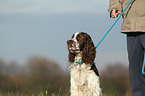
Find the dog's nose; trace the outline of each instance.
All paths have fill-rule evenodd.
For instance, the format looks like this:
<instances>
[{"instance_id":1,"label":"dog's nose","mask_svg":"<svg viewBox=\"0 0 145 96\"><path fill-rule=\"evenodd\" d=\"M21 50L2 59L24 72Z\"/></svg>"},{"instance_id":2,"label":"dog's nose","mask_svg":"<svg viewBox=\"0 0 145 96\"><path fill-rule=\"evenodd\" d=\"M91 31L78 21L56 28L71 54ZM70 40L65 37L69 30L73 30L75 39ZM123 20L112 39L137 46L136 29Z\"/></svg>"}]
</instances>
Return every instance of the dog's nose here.
<instances>
[{"instance_id":1,"label":"dog's nose","mask_svg":"<svg viewBox=\"0 0 145 96\"><path fill-rule=\"evenodd\" d=\"M72 47L73 41L72 40L68 40L67 43L68 46L71 47Z\"/></svg>"}]
</instances>

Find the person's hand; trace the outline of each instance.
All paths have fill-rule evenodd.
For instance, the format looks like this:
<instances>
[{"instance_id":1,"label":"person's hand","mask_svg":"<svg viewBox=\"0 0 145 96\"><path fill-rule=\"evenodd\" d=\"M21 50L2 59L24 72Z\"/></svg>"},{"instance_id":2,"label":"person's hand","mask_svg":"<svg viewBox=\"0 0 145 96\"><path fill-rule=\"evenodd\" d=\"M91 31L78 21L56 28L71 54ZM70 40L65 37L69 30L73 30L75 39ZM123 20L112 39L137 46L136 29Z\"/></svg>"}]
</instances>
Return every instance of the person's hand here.
<instances>
[{"instance_id":1,"label":"person's hand","mask_svg":"<svg viewBox=\"0 0 145 96\"><path fill-rule=\"evenodd\" d=\"M119 14L121 14L121 11L114 9L113 9L111 13L111 18L115 18L118 17Z\"/></svg>"}]
</instances>

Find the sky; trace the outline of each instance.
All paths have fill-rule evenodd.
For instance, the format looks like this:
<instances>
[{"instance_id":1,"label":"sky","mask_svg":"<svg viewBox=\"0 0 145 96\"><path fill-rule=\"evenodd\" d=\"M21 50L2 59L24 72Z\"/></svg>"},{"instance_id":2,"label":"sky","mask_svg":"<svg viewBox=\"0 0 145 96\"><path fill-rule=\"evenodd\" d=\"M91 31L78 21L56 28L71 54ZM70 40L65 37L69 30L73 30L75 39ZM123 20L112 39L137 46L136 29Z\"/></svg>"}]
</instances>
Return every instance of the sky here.
<instances>
[{"instance_id":1,"label":"sky","mask_svg":"<svg viewBox=\"0 0 145 96\"><path fill-rule=\"evenodd\" d=\"M112 25L116 19L110 19L108 10L109 4L109 0L0 0L0 59L4 60L5 62L16 61L20 64L24 64L28 59L29 57L34 56L43 56L58 62L62 68L67 69L68 65L68 53L66 45L66 41L71 38L72 34L76 32L85 32L89 34L93 40L95 45L96 45L103 36ZM109 64L114 63L122 63L128 66L127 54L126 43L126 35L120 33L121 28L122 18L121 18L97 49L97 56L95 60L97 68L100 70L104 68Z\"/></svg>"}]
</instances>

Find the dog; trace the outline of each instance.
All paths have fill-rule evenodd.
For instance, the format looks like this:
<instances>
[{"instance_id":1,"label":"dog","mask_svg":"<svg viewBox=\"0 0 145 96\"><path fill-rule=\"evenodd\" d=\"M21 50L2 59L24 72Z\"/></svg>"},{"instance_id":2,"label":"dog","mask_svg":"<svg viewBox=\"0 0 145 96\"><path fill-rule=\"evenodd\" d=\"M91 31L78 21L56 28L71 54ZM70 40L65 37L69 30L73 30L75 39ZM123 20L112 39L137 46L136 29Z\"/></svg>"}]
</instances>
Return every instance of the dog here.
<instances>
[{"instance_id":1,"label":"dog","mask_svg":"<svg viewBox=\"0 0 145 96\"><path fill-rule=\"evenodd\" d=\"M93 42L91 38L87 33L83 32L77 32L73 34L71 39L67 41L67 48L69 52L68 59L69 57L69 62L73 63L69 66L69 69L71 78L70 80L71 86L70 90L71 96L100 96L102 95L100 85L100 80L98 71L95 65L94 60L96 56L96 50Z\"/></svg>"}]
</instances>

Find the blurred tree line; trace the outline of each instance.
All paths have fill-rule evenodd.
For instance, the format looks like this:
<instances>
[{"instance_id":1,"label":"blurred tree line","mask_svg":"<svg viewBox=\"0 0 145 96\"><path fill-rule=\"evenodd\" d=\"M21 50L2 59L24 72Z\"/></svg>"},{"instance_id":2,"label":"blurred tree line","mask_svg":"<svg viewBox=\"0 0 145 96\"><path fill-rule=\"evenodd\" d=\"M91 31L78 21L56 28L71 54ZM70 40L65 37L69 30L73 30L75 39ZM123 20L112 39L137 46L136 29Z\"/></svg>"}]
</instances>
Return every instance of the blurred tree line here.
<instances>
[{"instance_id":1,"label":"blurred tree line","mask_svg":"<svg viewBox=\"0 0 145 96\"><path fill-rule=\"evenodd\" d=\"M58 94L61 96L69 95L69 73L61 69L61 67L55 62L46 58L42 57L38 57L34 56L35 57L32 57L28 60L27 61L25 65L21 65L16 63L17 62L11 62L8 64L7 64L2 60L0 60L0 92L2 92L4 94L10 92L18 94L33 94L37 96L41 93L47 91L49 95L50 96L52 95L50 94ZM32 95L27 95L30 96Z\"/></svg>"},{"instance_id":2,"label":"blurred tree line","mask_svg":"<svg viewBox=\"0 0 145 96\"><path fill-rule=\"evenodd\" d=\"M69 77L70 79L69 73L67 70L63 70L57 63L53 61L48 59L49 58L33 56L27 60L26 64L22 65L16 63L18 62L9 62L8 64L6 63L2 60L0 60L0 92L4 94L10 92L18 94L16 95L25 94L34 94L37 96L42 92L48 91L48 96L68 96L70 95L69 86L70 88L70 84ZM131 96L129 87L128 74L128 68L122 64L118 63L119 64L108 64L108 65L105 69L100 72L101 87L102 87L103 96ZM27 95L30 96L32 95Z\"/></svg>"},{"instance_id":3,"label":"blurred tree line","mask_svg":"<svg viewBox=\"0 0 145 96\"><path fill-rule=\"evenodd\" d=\"M101 81L102 91L104 95L105 96L131 96L131 94L129 84L128 69L125 65L120 63L115 63L117 64L108 64L108 65L101 73Z\"/></svg>"}]
</instances>

